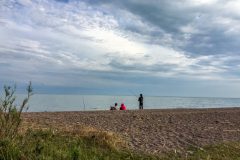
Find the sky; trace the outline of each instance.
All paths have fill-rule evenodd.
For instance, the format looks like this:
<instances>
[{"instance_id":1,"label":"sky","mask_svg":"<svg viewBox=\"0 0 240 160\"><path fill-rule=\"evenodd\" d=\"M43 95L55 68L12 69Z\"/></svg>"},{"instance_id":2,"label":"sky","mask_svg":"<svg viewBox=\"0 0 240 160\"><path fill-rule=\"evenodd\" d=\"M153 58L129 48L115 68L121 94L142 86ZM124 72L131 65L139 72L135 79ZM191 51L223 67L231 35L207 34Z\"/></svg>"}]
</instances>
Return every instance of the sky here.
<instances>
[{"instance_id":1,"label":"sky","mask_svg":"<svg viewBox=\"0 0 240 160\"><path fill-rule=\"evenodd\" d=\"M216 97L240 97L240 0L124 0L46 0L0 0L0 85L15 83L21 92L30 80L36 93L62 94L96 94L119 95L133 95L141 93L145 95L164 96Z\"/></svg>"}]
</instances>

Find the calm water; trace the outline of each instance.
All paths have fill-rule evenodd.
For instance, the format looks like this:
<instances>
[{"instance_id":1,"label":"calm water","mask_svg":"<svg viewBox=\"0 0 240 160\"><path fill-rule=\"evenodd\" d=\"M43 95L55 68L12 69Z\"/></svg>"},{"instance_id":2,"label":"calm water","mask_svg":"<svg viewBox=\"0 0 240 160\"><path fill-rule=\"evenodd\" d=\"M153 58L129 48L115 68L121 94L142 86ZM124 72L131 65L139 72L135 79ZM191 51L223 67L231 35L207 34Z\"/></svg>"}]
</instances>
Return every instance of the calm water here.
<instances>
[{"instance_id":1,"label":"calm water","mask_svg":"<svg viewBox=\"0 0 240 160\"><path fill-rule=\"evenodd\" d=\"M39 94L35 94L30 101L29 111L37 112L42 111L70 111L93 110L108 110L110 105L112 105L116 102L119 104L124 102L128 109L138 109L138 104L137 97L133 96L113 96L91 95L55 95ZM240 98L199 98L177 97L144 97L144 109L152 109L175 108L205 108L226 107L240 107ZM18 95L17 104L23 99L24 95Z\"/></svg>"}]
</instances>

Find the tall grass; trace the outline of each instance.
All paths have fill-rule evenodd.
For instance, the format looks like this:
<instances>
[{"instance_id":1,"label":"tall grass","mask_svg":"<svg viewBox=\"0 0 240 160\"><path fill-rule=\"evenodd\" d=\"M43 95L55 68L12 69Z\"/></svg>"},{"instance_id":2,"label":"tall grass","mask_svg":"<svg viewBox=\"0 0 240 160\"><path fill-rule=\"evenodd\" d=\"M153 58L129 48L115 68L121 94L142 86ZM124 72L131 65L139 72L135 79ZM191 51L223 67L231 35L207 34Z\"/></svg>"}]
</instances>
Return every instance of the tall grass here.
<instances>
[{"instance_id":1,"label":"tall grass","mask_svg":"<svg viewBox=\"0 0 240 160\"><path fill-rule=\"evenodd\" d=\"M13 87L9 86L4 86L4 90L3 97L0 98L0 137L3 138L14 138L17 134L21 120L21 114L25 108L26 109L27 109L27 105L29 101L30 97L33 93L31 82L30 82L27 88L27 96L18 108L15 103L16 98L15 94L16 88L16 86Z\"/></svg>"}]
</instances>

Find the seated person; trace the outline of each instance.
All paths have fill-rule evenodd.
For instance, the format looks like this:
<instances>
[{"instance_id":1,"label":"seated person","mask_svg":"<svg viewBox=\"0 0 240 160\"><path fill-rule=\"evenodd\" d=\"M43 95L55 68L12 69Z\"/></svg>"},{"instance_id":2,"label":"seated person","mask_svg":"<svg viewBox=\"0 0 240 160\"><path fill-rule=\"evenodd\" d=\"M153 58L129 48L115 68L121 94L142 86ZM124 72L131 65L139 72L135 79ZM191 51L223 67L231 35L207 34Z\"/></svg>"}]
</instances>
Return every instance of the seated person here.
<instances>
[{"instance_id":1,"label":"seated person","mask_svg":"<svg viewBox=\"0 0 240 160\"><path fill-rule=\"evenodd\" d=\"M117 106L118 104L116 102L114 106L110 106L110 110L117 110Z\"/></svg>"},{"instance_id":2,"label":"seated person","mask_svg":"<svg viewBox=\"0 0 240 160\"><path fill-rule=\"evenodd\" d=\"M123 104L125 103L122 103L120 109L121 110L127 110L125 105Z\"/></svg>"}]
</instances>

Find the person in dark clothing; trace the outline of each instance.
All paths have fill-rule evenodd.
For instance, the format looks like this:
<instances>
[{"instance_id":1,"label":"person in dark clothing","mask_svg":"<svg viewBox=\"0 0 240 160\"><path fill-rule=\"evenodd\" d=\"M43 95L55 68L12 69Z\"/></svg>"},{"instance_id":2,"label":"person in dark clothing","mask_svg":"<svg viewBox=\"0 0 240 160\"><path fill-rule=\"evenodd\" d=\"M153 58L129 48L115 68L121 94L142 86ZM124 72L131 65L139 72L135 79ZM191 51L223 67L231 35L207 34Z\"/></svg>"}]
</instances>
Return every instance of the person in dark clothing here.
<instances>
[{"instance_id":1,"label":"person in dark clothing","mask_svg":"<svg viewBox=\"0 0 240 160\"><path fill-rule=\"evenodd\" d=\"M139 109L143 109L143 95L141 93L139 99L138 97L139 105Z\"/></svg>"},{"instance_id":2,"label":"person in dark clothing","mask_svg":"<svg viewBox=\"0 0 240 160\"><path fill-rule=\"evenodd\" d=\"M114 106L110 106L110 110L117 110L117 106L118 104L116 102Z\"/></svg>"}]
</instances>

